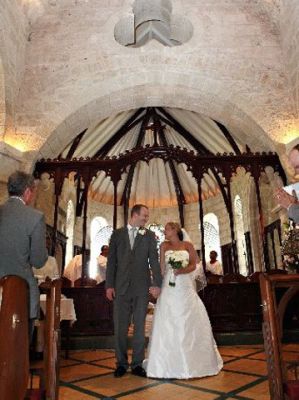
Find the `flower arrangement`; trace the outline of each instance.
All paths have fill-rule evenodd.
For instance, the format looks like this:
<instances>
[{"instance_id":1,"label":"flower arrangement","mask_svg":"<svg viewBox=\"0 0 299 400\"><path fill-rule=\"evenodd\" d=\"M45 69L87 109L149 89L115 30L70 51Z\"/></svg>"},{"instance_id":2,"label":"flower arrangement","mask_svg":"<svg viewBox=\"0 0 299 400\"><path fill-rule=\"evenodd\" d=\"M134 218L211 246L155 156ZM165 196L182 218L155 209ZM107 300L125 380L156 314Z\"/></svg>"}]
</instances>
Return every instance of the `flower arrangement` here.
<instances>
[{"instance_id":1,"label":"flower arrangement","mask_svg":"<svg viewBox=\"0 0 299 400\"><path fill-rule=\"evenodd\" d=\"M173 270L187 267L189 264L189 259L185 252L179 251L172 251L170 256L168 258L168 263L171 267L171 273L169 281L169 286L175 287L174 286L176 285L175 281L176 279L176 275L175 275Z\"/></svg>"},{"instance_id":2,"label":"flower arrangement","mask_svg":"<svg viewBox=\"0 0 299 400\"><path fill-rule=\"evenodd\" d=\"M295 273L299 273L299 255L284 255L284 259L283 263L286 269L291 272Z\"/></svg>"},{"instance_id":3,"label":"flower arrangement","mask_svg":"<svg viewBox=\"0 0 299 400\"><path fill-rule=\"evenodd\" d=\"M286 270L292 273L299 273L299 229L296 228L291 220L283 225L285 237L281 247L281 252L283 256L283 264Z\"/></svg>"}]
</instances>

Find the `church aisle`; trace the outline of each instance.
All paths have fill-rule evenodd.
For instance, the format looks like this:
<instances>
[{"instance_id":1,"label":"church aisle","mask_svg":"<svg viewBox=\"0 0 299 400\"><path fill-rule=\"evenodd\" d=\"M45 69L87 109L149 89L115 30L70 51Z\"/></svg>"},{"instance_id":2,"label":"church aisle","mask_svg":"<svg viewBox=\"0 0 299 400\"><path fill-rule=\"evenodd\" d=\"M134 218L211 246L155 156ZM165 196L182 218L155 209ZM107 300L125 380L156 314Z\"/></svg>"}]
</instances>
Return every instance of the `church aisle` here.
<instances>
[{"instance_id":1,"label":"church aisle","mask_svg":"<svg viewBox=\"0 0 299 400\"><path fill-rule=\"evenodd\" d=\"M122 399L129 400L154 400L162 398L166 400L189 400L198 399L202 400L223 399L237 399L241 400L251 399L266 400L270 399L267 378L267 369L262 345L252 345L250 346L225 346L219 348L225 364L223 369L218 376L199 379L185 380L161 380L141 378L127 374L121 379L114 378L113 373L115 362L113 350L75 351L71 351L69 360L62 359L61 363L60 384L60 400ZM286 345L285 350L286 359L296 359L299 354L299 345Z\"/></svg>"}]
</instances>

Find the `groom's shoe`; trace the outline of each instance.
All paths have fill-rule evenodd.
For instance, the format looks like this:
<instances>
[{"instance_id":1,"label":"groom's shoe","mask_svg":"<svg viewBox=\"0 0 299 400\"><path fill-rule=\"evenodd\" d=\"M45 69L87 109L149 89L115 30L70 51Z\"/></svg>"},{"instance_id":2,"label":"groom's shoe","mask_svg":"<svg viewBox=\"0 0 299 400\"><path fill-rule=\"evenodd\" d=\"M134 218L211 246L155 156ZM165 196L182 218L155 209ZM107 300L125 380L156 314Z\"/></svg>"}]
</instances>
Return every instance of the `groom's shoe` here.
<instances>
[{"instance_id":1,"label":"groom's shoe","mask_svg":"<svg viewBox=\"0 0 299 400\"><path fill-rule=\"evenodd\" d=\"M136 366L138 367L133 368L131 372L133 373L131 374L142 377L146 377L146 372L144 368L140 366Z\"/></svg>"},{"instance_id":2,"label":"groom's shoe","mask_svg":"<svg viewBox=\"0 0 299 400\"><path fill-rule=\"evenodd\" d=\"M117 377L121 377L127 372L126 368L122 366L118 366L115 370L114 372L114 376Z\"/></svg>"}]
</instances>

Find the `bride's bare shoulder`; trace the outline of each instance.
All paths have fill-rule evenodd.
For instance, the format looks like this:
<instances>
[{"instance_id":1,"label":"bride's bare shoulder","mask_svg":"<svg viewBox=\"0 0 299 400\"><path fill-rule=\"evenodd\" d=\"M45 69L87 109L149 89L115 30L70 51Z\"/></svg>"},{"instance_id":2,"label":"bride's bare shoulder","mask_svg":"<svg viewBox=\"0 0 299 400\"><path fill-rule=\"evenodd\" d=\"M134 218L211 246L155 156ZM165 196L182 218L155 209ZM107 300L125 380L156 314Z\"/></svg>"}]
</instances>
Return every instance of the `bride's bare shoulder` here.
<instances>
[{"instance_id":1,"label":"bride's bare shoulder","mask_svg":"<svg viewBox=\"0 0 299 400\"><path fill-rule=\"evenodd\" d=\"M160 250L165 251L170 250L171 248L169 242L165 241L161 243Z\"/></svg>"},{"instance_id":2,"label":"bride's bare shoulder","mask_svg":"<svg viewBox=\"0 0 299 400\"><path fill-rule=\"evenodd\" d=\"M193 244L192 243L188 241L184 241L183 244L184 242L184 246L187 251L193 250L194 248Z\"/></svg>"},{"instance_id":3,"label":"bride's bare shoulder","mask_svg":"<svg viewBox=\"0 0 299 400\"><path fill-rule=\"evenodd\" d=\"M162 250L168 249L167 248L168 243L164 241L164 242L161 243L160 248Z\"/></svg>"}]
</instances>

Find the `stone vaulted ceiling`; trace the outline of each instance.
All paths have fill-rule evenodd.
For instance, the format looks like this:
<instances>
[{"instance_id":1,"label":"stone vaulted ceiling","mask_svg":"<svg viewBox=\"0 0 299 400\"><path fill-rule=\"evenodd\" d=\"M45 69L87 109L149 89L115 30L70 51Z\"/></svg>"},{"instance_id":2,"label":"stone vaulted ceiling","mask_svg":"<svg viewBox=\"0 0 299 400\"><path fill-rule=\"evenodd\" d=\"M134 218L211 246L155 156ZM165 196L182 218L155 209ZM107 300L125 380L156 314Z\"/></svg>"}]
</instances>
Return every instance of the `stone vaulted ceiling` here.
<instances>
[{"instance_id":1,"label":"stone vaulted ceiling","mask_svg":"<svg viewBox=\"0 0 299 400\"><path fill-rule=\"evenodd\" d=\"M187 19L193 27L192 37L180 46L167 47L154 39L137 48L128 48L117 43L114 37L114 29L119 20L132 11L132 0L0 0L0 140L6 145L22 151L18 156L31 167L39 156L55 157L83 130L122 112L149 106L186 110L221 122L240 143L247 143L252 150L276 150L284 159L286 146L298 139L299 83L299 1L293 0L171 0L173 14Z\"/></svg>"}]
</instances>

